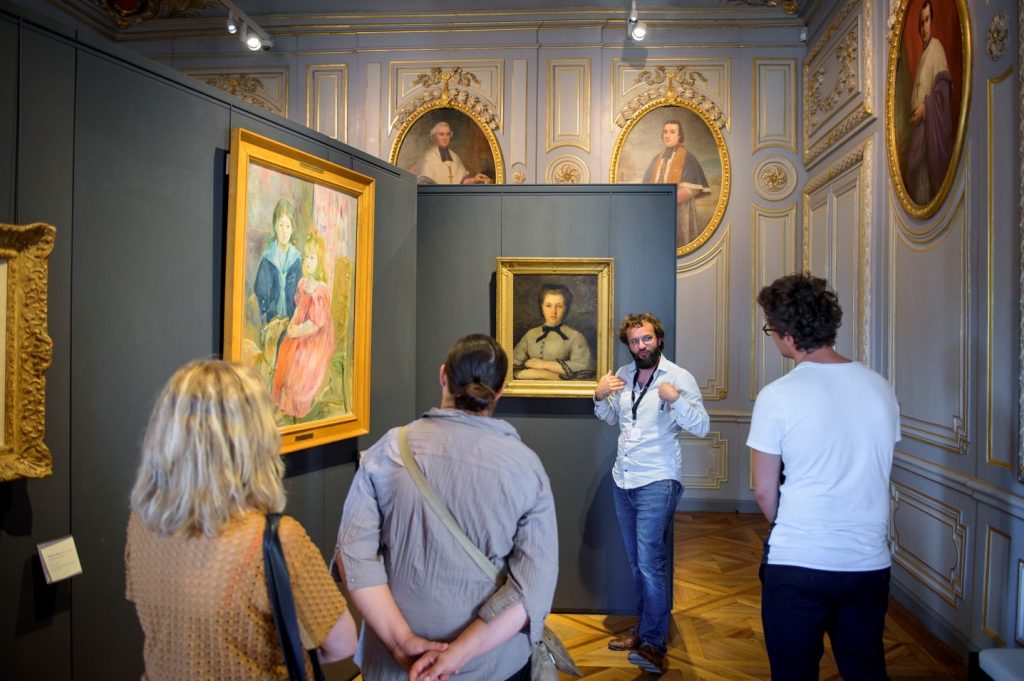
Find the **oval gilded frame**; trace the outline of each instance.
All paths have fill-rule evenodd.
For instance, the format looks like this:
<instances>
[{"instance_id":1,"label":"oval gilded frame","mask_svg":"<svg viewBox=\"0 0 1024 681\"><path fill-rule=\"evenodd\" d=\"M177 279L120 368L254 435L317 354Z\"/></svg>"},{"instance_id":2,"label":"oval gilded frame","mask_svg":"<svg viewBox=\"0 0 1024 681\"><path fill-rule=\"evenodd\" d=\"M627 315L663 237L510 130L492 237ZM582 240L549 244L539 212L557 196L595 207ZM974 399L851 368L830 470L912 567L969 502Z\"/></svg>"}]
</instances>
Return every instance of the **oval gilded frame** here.
<instances>
[{"instance_id":1,"label":"oval gilded frame","mask_svg":"<svg viewBox=\"0 0 1024 681\"><path fill-rule=\"evenodd\" d=\"M475 124L482 134L486 141L490 151L494 166L494 184L503 184L505 175L503 158L499 144L492 130L485 122L483 118L472 109L462 105L454 99L442 99L420 106L410 114L401 125L396 136L388 159L390 164L397 165L402 147L409 133L420 120L432 112L445 109L450 109L466 116Z\"/></svg>"},{"instance_id":2,"label":"oval gilded frame","mask_svg":"<svg viewBox=\"0 0 1024 681\"><path fill-rule=\"evenodd\" d=\"M635 126L646 116L654 110L667 107L680 107L694 114L706 127L710 133L716 147L721 167L721 186L719 196L713 212L708 223L698 236L685 244L677 245L676 256L683 256L696 250L706 243L721 223L729 198L731 183L731 166L726 142L720 130L706 113L693 103L680 97L670 95L652 101L640 108L623 129L616 140L611 159L609 177L610 183L618 183L617 176L624 146Z\"/></svg>"},{"instance_id":3,"label":"oval gilded frame","mask_svg":"<svg viewBox=\"0 0 1024 681\"><path fill-rule=\"evenodd\" d=\"M931 217L945 201L958 170L966 132L971 93L971 75L973 55L969 13L966 0L932 0L933 11L936 4L945 9L955 7L960 29L958 34L960 43L960 75L959 79L960 99L959 110L952 113L956 122L951 156L938 189L927 203L919 204L910 196L903 173L900 151L906 132L897 139L897 95L907 102L899 109L909 117L909 99L912 93L914 76L909 73L909 68L901 68L906 60L903 51L907 20L911 16L918 17L924 0L901 0L894 13L895 17L890 34L886 86L885 123L887 158L894 191L904 210L913 217L920 219ZM951 57L948 46L943 45L948 63ZM901 80L901 92L897 93L897 80Z\"/></svg>"}]
</instances>

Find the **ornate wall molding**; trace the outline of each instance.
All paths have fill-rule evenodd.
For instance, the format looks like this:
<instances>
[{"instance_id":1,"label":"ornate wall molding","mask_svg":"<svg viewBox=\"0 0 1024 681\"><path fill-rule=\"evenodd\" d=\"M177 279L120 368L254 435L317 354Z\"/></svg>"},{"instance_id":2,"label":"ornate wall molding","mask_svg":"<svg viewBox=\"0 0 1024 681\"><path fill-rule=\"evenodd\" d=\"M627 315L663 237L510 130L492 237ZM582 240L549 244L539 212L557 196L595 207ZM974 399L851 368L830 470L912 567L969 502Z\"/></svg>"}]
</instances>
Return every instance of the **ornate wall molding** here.
<instances>
[{"instance_id":1,"label":"ornate wall molding","mask_svg":"<svg viewBox=\"0 0 1024 681\"><path fill-rule=\"evenodd\" d=\"M545 143L545 151L549 152L557 148L570 146L579 148L585 152L590 153L591 83L591 61L588 57L580 59L548 59Z\"/></svg>"},{"instance_id":2,"label":"ornate wall molding","mask_svg":"<svg viewBox=\"0 0 1024 681\"><path fill-rule=\"evenodd\" d=\"M218 4L216 0L148 0L144 2L119 0L95 0L99 6L113 22L118 29L126 29L156 19L187 17L197 16L199 10L208 8Z\"/></svg>"},{"instance_id":3,"label":"ornate wall molding","mask_svg":"<svg viewBox=\"0 0 1024 681\"><path fill-rule=\"evenodd\" d=\"M1005 646L1008 637L999 633L1002 621L1008 620L1006 609L1010 603L1005 588L1010 585L1011 545L1010 535L988 524L986 528L983 574L981 626L982 632L1000 646Z\"/></svg>"},{"instance_id":4,"label":"ornate wall molding","mask_svg":"<svg viewBox=\"0 0 1024 681\"><path fill-rule=\"evenodd\" d=\"M752 63L753 83L753 141L752 154L766 147L780 147L796 153L797 149L796 102L796 89L797 67L795 59L771 59L755 58Z\"/></svg>"},{"instance_id":5,"label":"ornate wall molding","mask_svg":"<svg viewBox=\"0 0 1024 681\"><path fill-rule=\"evenodd\" d=\"M695 376L703 399L708 402L723 400L727 397L729 386L729 355L730 259L731 229L726 225L722 237L697 259L677 261L676 277L677 295L677 327L688 329L685 344L680 336L675 355ZM685 301L693 299L704 301L704 306L687 305Z\"/></svg>"},{"instance_id":6,"label":"ornate wall molding","mask_svg":"<svg viewBox=\"0 0 1024 681\"><path fill-rule=\"evenodd\" d=\"M812 45L804 62L803 75L803 157L805 165L811 165L829 150L839 144L873 117L872 86L872 51L871 0L847 0L837 13L819 39Z\"/></svg>"},{"instance_id":7,"label":"ornate wall molding","mask_svg":"<svg viewBox=\"0 0 1024 681\"><path fill-rule=\"evenodd\" d=\"M871 140L867 140L807 182L803 191L802 267L828 279L837 291L845 310L855 310L854 323L840 330L840 346L849 343L849 349L858 360L870 365L871 309L872 288L871 227L872 203L871 181L873 152Z\"/></svg>"},{"instance_id":8,"label":"ornate wall molding","mask_svg":"<svg viewBox=\"0 0 1024 681\"><path fill-rule=\"evenodd\" d=\"M265 110L288 117L288 70L284 68L276 69L257 69L236 69L229 71L202 69L185 69L184 72L208 84Z\"/></svg>"},{"instance_id":9,"label":"ornate wall molding","mask_svg":"<svg viewBox=\"0 0 1024 681\"><path fill-rule=\"evenodd\" d=\"M729 480L728 462L728 440L716 431L711 431L705 437L697 438L690 436L679 437L680 444L685 453L683 457L684 465L682 476L682 483L686 489L720 490L723 483Z\"/></svg>"},{"instance_id":10,"label":"ornate wall molding","mask_svg":"<svg viewBox=\"0 0 1024 681\"><path fill-rule=\"evenodd\" d=\"M697 87L698 82L706 86L708 79L700 72L689 69L684 63L673 67L658 66L640 71L634 82L647 84L643 92L627 102L615 119L615 124L622 128L639 115L653 102L664 99L685 102L698 111L711 123L719 128L725 128L726 118L716 103Z\"/></svg>"},{"instance_id":11,"label":"ornate wall molding","mask_svg":"<svg viewBox=\"0 0 1024 681\"><path fill-rule=\"evenodd\" d=\"M993 16L988 27L986 41L986 50L990 58L994 61L998 61L1002 56L1004 52L1008 35L1009 22L1005 11L1000 11Z\"/></svg>"},{"instance_id":12,"label":"ornate wall molding","mask_svg":"<svg viewBox=\"0 0 1024 681\"><path fill-rule=\"evenodd\" d=\"M967 556L967 529L963 510L895 481L890 486L891 499L890 510L890 541L893 552L892 561L952 606L964 597L964 578Z\"/></svg>"},{"instance_id":13,"label":"ornate wall molding","mask_svg":"<svg viewBox=\"0 0 1024 681\"><path fill-rule=\"evenodd\" d=\"M316 64L307 66L306 82L307 118L306 126L342 142L346 142L348 122L347 110L348 92L348 66L344 64Z\"/></svg>"},{"instance_id":14,"label":"ornate wall molding","mask_svg":"<svg viewBox=\"0 0 1024 681\"><path fill-rule=\"evenodd\" d=\"M751 290L750 365L749 400L754 401L760 389L792 368L792 361L781 357L774 344L762 331L764 321L763 312L756 302L758 291L780 276L793 272L797 266L796 234L797 208L795 204L787 207L772 209L752 204L752 219Z\"/></svg>"}]
</instances>

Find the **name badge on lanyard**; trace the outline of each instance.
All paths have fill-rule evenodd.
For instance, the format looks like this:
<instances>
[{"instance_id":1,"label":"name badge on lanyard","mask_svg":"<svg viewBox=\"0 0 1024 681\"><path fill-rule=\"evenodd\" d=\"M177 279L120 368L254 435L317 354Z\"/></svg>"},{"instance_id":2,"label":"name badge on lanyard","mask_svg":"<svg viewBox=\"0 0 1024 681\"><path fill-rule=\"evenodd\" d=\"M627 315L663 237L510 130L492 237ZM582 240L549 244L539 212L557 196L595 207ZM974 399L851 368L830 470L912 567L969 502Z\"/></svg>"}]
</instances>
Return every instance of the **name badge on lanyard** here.
<instances>
[{"instance_id":1,"label":"name badge on lanyard","mask_svg":"<svg viewBox=\"0 0 1024 681\"><path fill-rule=\"evenodd\" d=\"M625 442L640 442L642 437L642 431L640 427L633 425L623 427L623 434Z\"/></svg>"}]
</instances>

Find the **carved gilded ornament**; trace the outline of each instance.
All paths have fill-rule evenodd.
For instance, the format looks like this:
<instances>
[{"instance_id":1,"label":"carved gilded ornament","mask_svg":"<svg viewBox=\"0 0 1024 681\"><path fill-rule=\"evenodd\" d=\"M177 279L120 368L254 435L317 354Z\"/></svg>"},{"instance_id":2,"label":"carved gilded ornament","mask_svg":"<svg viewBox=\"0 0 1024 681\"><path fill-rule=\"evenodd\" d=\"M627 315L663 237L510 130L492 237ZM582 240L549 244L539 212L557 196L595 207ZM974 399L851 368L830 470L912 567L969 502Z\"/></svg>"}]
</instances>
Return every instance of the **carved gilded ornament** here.
<instances>
[{"instance_id":1,"label":"carved gilded ornament","mask_svg":"<svg viewBox=\"0 0 1024 681\"><path fill-rule=\"evenodd\" d=\"M857 92L857 60L858 56L857 33L855 28L845 36L837 48L836 57L839 63L839 75L831 91L827 95L821 91L827 71L826 67L820 67L811 75L807 95L806 110L809 124L813 127L817 127L819 115L830 112L841 102L844 96Z\"/></svg>"},{"instance_id":2,"label":"carved gilded ornament","mask_svg":"<svg viewBox=\"0 0 1024 681\"><path fill-rule=\"evenodd\" d=\"M216 0L96 0L99 7L108 14L118 28L123 29L138 25L148 20L176 17L188 17L195 16L198 10L209 8L219 4Z\"/></svg>"},{"instance_id":3,"label":"carved gilded ornament","mask_svg":"<svg viewBox=\"0 0 1024 681\"><path fill-rule=\"evenodd\" d=\"M912 125L924 125L910 123L912 113L910 100L916 74L909 73L908 57L905 53L904 38L914 27L908 27L910 0L900 0L891 19L885 104L885 129L887 158L894 192L903 209L913 218L922 219L932 216L946 200L957 172L965 138L971 93L972 45L969 11L966 0L952 0L956 7L958 27L946 27L945 40L942 44L949 70L955 81L952 87L951 105L959 98L959 107L949 113L953 130L952 149L939 187L929 186L929 198L921 204L911 196L905 176Z\"/></svg>"},{"instance_id":4,"label":"carved gilded ornament","mask_svg":"<svg viewBox=\"0 0 1024 681\"><path fill-rule=\"evenodd\" d=\"M525 173L521 171L515 171L512 176L512 180L513 184L524 184L526 177Z\"/></svg>"},{"instance_id":5,"label":"carved gilded ornament","mask_svg":"<svg viewBox=\"0 0 1024 681\"><path fill-rule=\"evenodd\" d=\"M403 128L411 118L417 118L425 110L448 107L460 109L470 115L485 128L491 130L498 130L500 126L497 114L488 103L464 88L480 84L479 78L474 74L459 67L447 71L435 66L430 72L418 75L413 81L413 85L421 86L426 91L403 104L397 111L396 124Z\"/></svg>"},{"instance_id":6,"label":"carved gilded ornament","mask_svg":"<svg viewBox=\"0 0 1024 681\"><path fill-rule=\"evenodd\" d=\"M794 15L798 12L797 4L796 0L727 0L732 3L755 7L774 7L781 6L787 14Z\"/></svg>"},{"instance_id":7,"label":"carved gilded ornament","mask_svg":"<svg viewBox=\"0 0 1024 681\"><path fill-rule=\"evenodd\" d=\"M201 80L217 88L263 109L276 113L280 113L279 109L265 95L268 86L260 79L246 74L216 74L207 76L198 76Z\"/></svg>"},{"instance_id":8,"label":"carved gilded ornament","mask_svg":"<svg viewBox=\"0 0 1024 681\"><path fill-rule=\"evenodd\" d=\"M989 25L987 33L986 48L988 54L993 61L999 60L1004 52L1008 35L1008 19L1005 11L999 11L992 19Z\"/></svg>"},{"instance_id":9,"label":"carved gilded ornament","mask_svg":"<svg viewBox=\"0 0 1024 681\"><path fill-rule=\"evenodd\" d=\"M768 200L777 201L787 198L795 190L797 182L797 173L793 164L787 158L777 156L765 159L755 166L754 175L754 187L758 194Z\"/></svg>"},{"instance_id":10,"label":"carved gilded ornament","mask_svg":"<svg viewBox=\"0 0 1024 681\"><path fill-rule=\"evenodd\" d=\"M27 225L0 225L0 260L5 262L6 284L2 293L6 298L6 315L4 319L5 355L3 439L0 449L0 482L21 478L42 478L52 474L52 454L44 442L45 428L45 372L52 363L53 345L47 331L48 257L54 246L56 229L49 224L35 223Z\"/></svg>"},{"instance_id":11,"label":"carved gilded ornament","mask_svg":"<svg viewBox=\"0 0 1024 681\"><path fill-rule=\"evenodd\" d=\"M589 172L585 163L578 157L570 155L558 157L551 162L547 174L547 182L554 184L581 184L589 182Z\"/></svg>"},{"instance_id":12,"label":"carved gilded ornament","mask_svg":"<svg viewBox=\"0 0 1024 681\"><path fill-rule=\"evenodd\" d=\"M702 73L689 69L685 64L672 67L659 66L641 71L634 80L634 84L645 83L650 87L628 102L614 121L621 129L650 108L652 103L669 101L678 102L700 113L710 124L723 129L727 123L725 117L716 103L694 87L698 81L705 85L709 81Z\"/></svg>"}]
</instances>

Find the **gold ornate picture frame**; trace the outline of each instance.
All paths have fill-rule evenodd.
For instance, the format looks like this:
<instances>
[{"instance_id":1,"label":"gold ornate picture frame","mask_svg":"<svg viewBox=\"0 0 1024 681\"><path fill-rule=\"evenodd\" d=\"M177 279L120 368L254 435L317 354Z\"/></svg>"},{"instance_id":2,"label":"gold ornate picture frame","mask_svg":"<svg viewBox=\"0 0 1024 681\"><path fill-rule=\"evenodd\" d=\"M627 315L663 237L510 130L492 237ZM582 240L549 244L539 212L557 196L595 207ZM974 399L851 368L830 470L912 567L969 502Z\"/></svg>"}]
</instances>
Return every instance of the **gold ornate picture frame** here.
<instances>
[{"instance_id":1,"label":"gold ornate picture frame","mask_svg":"<svg viewBox=\"0 0 1024 681\"><path fill-rule=\"evenodd\" d=\"M599 377L611 369L613 360L614 260L609 258L498 258L496 269L496 338L509 356L509 370L504 391L504 395L530 397L592 397Z\"/></svg>"},{"instance_id":2,"label":"gold ornate picture frame","mask_svg":"<svg viewBox=\"0 0 1024 681\"><path fill-rule=\"evenodd\" d=\"M502 184L505 180L504 162L499 144L490 126L474 109L464 105L454 98L443 98L423 105L410 113L398 129L388 162L415 173L419 184ZM446 122L452 134L449 149L450 159L442 159L432 136L432 130Z\"/></svg>"},{"instance_id":3,"label":"gold ornate picture frame","mask_svg":"<svg viewBox=\"0 0 1024 681\"><path fill-rule=\"evenodd\" d=\"M263 377L276 407L275 417L281 433L283 453L369 433L370 354L375 180L249 131L236 127L232 132L225 295L224 358L256 368Z\"/></svg>"},{"instance_id":4,"label":"gold ornate picture frame","mask_svg":"<svg viewBox=\"0 0 1024 681\"><path fill-rule=\"evenodd\" d=\"M889 44L885 115L886 149L895 194L906 212L916 218L923 219L932 216L944 202L956 175L966 132L971 90L972 48L969 13L966 0L927 0L929 7L924 7L926 0L900 0L894 15Z\"/></svg>"},{"instance_id":5,"label":"gold ornate picture frame","mask_svg":"<svg viewBox=\"0 0 1024 681\"><path fill-rule=\"evenodd\" d=\"M677 256L688 254L707 242L720 224L728 203L731 183L731 166L726 142L718 126L700 107L678 95L669 95L652 101L640 108L623 128L616 141L610 165L610 182L615 183L673 183L679 185L678 194L676 237ZM677 127L681 130L678 144L665 133ZM693 198L684 200L684 190Z\"/></svg>"},{"instance_id":6,"label":"gold ornate picture frame","mask_svg":"<svg viewBox=\"0 0 1024 681\"><path fill-rule=\"evenodd\" d=\"M2 437L0 444L0 482L20 478L42 478L52 474L52 455L45 442L45 372L52 363L53 345L47 332L48 290L48 258L54 246L56 229L42 222L25 225L0 224L0 302L0 320L3 324L5 358L0 367L4 396L0 418Z\"/></svg>"}]
</instances>

